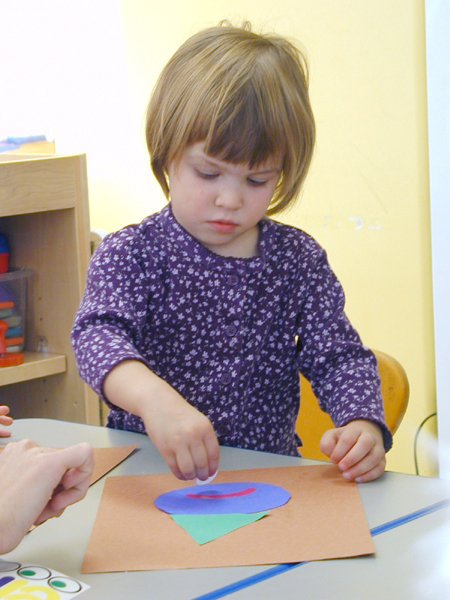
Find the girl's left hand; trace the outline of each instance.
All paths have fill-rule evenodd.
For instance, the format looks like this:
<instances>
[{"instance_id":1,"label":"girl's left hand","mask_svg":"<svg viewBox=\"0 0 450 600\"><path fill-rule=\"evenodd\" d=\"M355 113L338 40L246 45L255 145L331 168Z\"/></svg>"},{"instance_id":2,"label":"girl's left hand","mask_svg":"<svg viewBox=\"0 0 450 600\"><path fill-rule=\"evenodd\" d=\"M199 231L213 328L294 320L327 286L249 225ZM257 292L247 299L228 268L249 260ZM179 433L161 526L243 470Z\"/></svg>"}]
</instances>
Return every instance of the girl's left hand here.
<instances>
[{"instance_id":1,"label":"girl's left hand","mask_svg":"<svg viewBox=\"0 0 450 600\"><path fill-rule=\"evenodd\" d=\"M370 421L364 420L355 420L342 427L329 430L323 434L320 444L320 450L330 457L331 462L339 466L346 480L360 483L370 481L378 477L384 472L386 463L382 432L378 425Z\"/></svg>"},{"instance_id":2,"label":"girl's left hand","mask_svg":"<svg viewBox=\"0 0 450 600\"><path fill-rule=\"evenodd\" d=\"M3 425L8 426L12 424L13 420L11 417L7 416L9 412L9 407L4 405L0 405L0 425ZM11 432L7 430L0 427L0 437L9 437L11 434Z\"/></svg>"}]
</instances>

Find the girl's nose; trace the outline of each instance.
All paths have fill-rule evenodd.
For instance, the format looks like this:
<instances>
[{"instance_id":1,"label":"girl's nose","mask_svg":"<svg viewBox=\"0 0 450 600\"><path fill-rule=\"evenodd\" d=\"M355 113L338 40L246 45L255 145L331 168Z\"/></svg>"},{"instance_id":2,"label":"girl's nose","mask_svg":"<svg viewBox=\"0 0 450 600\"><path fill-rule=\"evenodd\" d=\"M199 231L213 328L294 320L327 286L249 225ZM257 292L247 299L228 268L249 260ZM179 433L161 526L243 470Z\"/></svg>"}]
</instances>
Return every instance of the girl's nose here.
<instances>
[{"instance_id":1,"label":"girl's nose","mask_svg":"<svg viewBox=\"0 0 450 600\"><path fill-rule=\"evenodd\" d=\"M243 196L240 188L236 186L231 188L224 188L217 194L215 203L217 207L218 206L231 210L235 210L241 208L243 201Z\"/></svg>"}]
</instances>

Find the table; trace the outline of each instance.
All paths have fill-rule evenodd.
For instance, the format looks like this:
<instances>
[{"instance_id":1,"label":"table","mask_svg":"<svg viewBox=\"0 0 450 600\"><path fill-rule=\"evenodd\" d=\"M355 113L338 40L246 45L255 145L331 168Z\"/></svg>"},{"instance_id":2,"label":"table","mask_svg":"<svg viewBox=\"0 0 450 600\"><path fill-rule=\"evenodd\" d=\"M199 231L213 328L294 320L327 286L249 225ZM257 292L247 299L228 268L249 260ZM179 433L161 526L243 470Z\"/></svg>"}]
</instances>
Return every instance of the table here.
<instances>
[{"instance_id":1,"label":"table","mask_svg":"<svg viewBox=\"0 0 450 600\"><path fill-rule=\"evenodd\" d=\"M450 510L449 506L375 536L376 556L305 563L269 577L271 566L117 573L81 575L80 568L94 522L104 483L105 477L92 486L82 502L68 508L60 518L50 520L31 532L14 551L1 557L25 563L47 566L84 582L92 587L80 597L87 600L141 598L160 600L189 600L228 597L233 600L266 599L350 600L392 598L399 600L450 599ZM168 472L168 468L146 435L93 426L43 419L23 419L13 422L11 442L28 437L43 445L64 446L83 441L98 447L138 444L139 450L114 469L109 475L124 475ZM388 472L374 482L358 485L369 525L371 529L450 497L450 483L442 480ZM312 464L309 460L223 447L219 466L222 470ZM225 594L217 591L228 586L234 592ZM248 577L252 585L238 589ZM253 583L257 577L263 578L259 583Z\"/></svg>"}]
</instances>

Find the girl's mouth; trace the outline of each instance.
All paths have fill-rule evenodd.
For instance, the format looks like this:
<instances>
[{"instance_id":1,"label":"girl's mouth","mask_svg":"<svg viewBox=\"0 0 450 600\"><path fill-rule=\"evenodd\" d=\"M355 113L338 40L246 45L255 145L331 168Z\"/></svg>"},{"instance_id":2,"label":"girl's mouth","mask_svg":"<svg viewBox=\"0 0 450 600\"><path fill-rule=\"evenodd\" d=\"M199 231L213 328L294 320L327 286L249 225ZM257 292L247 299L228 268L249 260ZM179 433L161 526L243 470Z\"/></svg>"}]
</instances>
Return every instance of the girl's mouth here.
<instances>
[{"instance_id":1,"label":"girl's mouth","mask_svg":"<svg viewBox=\"0 0 450 600\"><path fill-rule=\"evenodd\" d=\"M222 233L229 233L233 231L237 226L237 224L230 221L224 221L218 220L216 221L209 221L209 223L215 231Z\"/></svg>"}]
</instances>

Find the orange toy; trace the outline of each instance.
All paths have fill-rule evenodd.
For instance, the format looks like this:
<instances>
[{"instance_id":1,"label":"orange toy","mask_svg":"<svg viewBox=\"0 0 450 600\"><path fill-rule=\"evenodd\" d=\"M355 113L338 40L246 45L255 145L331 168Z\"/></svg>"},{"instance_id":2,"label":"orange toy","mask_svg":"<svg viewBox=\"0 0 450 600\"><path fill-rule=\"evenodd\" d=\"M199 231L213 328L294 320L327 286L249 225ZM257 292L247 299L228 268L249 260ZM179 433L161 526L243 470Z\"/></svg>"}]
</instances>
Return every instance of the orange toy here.
<instances>
[{"instance_id":1,"label":"orange toy","mask_svg":"<svg viewBox=\"0 0 450 600\"><path fill-rule=\"evenodd\" d=\"M5 335L9 325L4 321L0 320L0 367L14 366L22 364L24 361L23 353L7 353L6 348Z\"/></svg>"}]
</instances>

